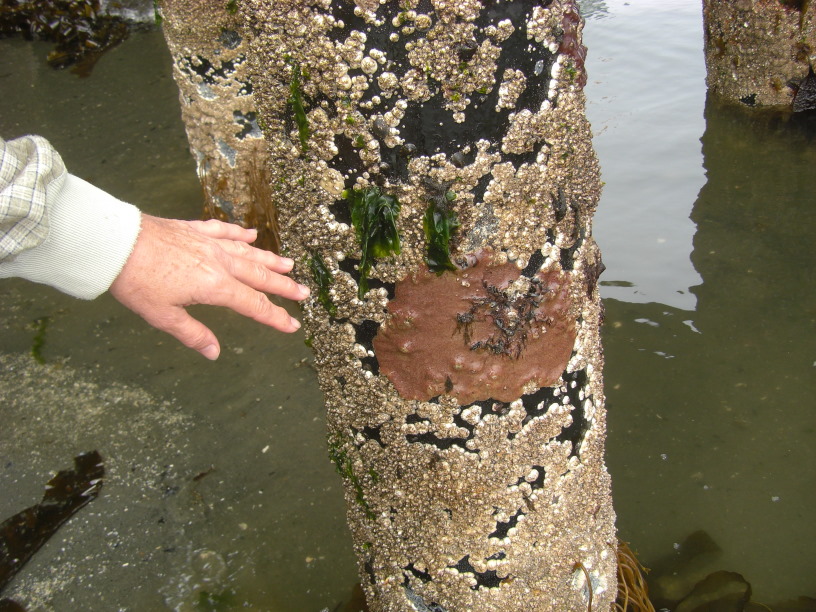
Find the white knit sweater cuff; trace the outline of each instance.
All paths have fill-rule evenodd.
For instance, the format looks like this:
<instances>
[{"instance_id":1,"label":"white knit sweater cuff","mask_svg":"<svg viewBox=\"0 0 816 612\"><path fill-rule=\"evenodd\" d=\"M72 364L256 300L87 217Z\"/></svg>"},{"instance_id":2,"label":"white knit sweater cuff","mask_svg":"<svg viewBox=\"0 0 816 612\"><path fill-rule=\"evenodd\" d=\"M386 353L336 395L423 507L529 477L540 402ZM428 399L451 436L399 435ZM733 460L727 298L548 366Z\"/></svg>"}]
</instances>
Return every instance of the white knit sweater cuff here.
<instances>
[{"instance_id":1,"label":"white knit sweater cuff","mask_svg":"<svg viewBox=\"0 0 816 612\"><path fill-rule=\"evenodd\" d=\"M140 230L141 214L137 208L119 200L81 179L68 173L62 189L53 203L49 201L48 212L50 231L45 241L0 264L0 277L21 277L32 281L49 285L77 298L94 299L107 290L121 271L134 246Z\"/></svg>"}]
</instances>

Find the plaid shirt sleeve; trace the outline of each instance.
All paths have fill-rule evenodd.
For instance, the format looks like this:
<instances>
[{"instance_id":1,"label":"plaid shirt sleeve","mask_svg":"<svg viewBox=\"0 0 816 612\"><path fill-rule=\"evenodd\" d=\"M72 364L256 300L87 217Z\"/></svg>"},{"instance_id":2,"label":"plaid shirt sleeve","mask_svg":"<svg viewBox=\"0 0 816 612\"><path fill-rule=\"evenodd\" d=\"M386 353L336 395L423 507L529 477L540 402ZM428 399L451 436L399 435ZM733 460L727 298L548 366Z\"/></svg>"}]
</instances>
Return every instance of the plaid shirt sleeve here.
<instances>
[{"instance_id":1,"label":"plaid shirt sleeve","mask_svg":"<svg viewBox=\"0 0 816 612\"><path fill-rule=\"evenodd\" d=\"M0 140L0 262L25 250L37 246L45 240L49 232L49 225L46 204L49 193L59 192L65 180L66 169L59 155L44 138L37 136L26 136L10 141Z\"/></svg>"}]
</instances>

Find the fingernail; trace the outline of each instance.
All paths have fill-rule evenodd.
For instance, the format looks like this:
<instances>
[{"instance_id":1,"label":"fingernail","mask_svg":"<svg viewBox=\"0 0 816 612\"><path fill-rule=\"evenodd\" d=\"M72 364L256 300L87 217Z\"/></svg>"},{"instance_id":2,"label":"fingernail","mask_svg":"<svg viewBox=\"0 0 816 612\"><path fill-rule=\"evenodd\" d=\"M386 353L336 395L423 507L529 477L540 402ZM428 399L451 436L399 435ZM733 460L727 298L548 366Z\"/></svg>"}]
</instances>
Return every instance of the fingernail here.
<instances>
[{"instance_id":1,"label":"fingernail","mask_svg":"<svg viewBox=\"0 0 816 612\"><path fill-rule=\"evenodd\" d=\"M293 266L294 264L294 260L290 258L286 257L281 257L281 261L283 264Z\"/></svg>"},{"instance_id":2,"label":"fingernail","mask_svg":"<svg viewBox=\"0 0 816 612\"><path fill-rule=\"evenodd\" d=\"M310 294L310 290L307 286L298 284L298 286L301 294L304 298L309 296Z\"/></svg>"},{"instance_id":3,"label":"fingernail","mask_svg":"<svg viewBox=\"0 0 816 612\"><path fill-rule=\"evenodd\" d=\"M296 319L292 317L290 317L290 321L295 330L299 329L301 327L301 323Z\"/></svg>"},{"instance_id":4,"label":"fingernail","mask_svg":"<svg viewBox=\"0 0 816 612\"><path fill-rule=\"evenodd\" d=\"M211 344L201 351L204 356L208 359L212 360L216 360L219 355L219 350L217 346L213 344Z\"/></svg>"}]
</instances>

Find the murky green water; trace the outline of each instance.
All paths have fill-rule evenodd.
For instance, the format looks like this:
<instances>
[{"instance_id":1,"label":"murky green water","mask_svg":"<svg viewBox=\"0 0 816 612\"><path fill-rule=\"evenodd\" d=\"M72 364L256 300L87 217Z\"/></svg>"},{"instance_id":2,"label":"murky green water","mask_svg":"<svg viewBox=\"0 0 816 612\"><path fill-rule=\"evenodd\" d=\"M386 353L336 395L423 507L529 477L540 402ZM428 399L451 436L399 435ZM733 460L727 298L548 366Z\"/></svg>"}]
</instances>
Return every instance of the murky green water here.
<instances>
[{"instance_id":1,"label":"murky green water","mask_svg":"<svg viewBox=\"0 0 816 612\"><path fill-rule=\"evenodd\" d=\"M596 14L586 23L585 40L590 50L589 114L606 184L594 229L608 267L602 283L608 317L604 336L609 417L608 457L621 537L632 542L647 564L674 552L674 545L699 528L705 530L723 550L710 567L741 572L754 587L754 600L769 603L800 595L815 596L814 564L816 480L816 289L813 246L816 229L816 125L779 118L763 121L706 102L701 13L698 2L608 2L609 12Z\"/></svg>"},{"instance_id":2,"label":"murky green water","mask_svg":"<svg viewBox=\"0 0 816 612\"><path fill-rule=\"evenodd\" d=\"M648 564L678 553L675 546L694 530L705 529L723 551L707 568L739 571L754 585L754 600L770 602L801 595L814 596L816 471L816 351L813 235L816 228L816 138L814 130L782 118L760 122L705 102L701 12L696 0L594 1L584 37L589 48L589 109L606 184L594 229L608 268L602 278L607 312L605 339L609 424L608 455L620 531ZM86 304L19 281L0 285L0 353L27 353L35 336L31 321L50 315L44 351L47 370L10 356L0 379L0 518L36 502L50 471L69 467L73 454L96 447L108 460L108 481L100 495L39 552L6 593L40 610L201 610L200 591L219 594L226 609L317 612L347 599L357 575L345 525L340 481L326 458L321 398L301 335L283 336L223 311L195 309L220 337L224 348L220 361L208 363L142 323L107 296ZM7 138L32 131L50 137L72 171L153 214L194 218L200 212L200 192L180 122L175 88L160 33L140 33L102 58L89 80L44 68L45 45L0 40L0 133ZM62 405L26 403L21 368L63 391ZM88 383L98 383L101 401L88 400Z\"/></svg>"}]
</instances>

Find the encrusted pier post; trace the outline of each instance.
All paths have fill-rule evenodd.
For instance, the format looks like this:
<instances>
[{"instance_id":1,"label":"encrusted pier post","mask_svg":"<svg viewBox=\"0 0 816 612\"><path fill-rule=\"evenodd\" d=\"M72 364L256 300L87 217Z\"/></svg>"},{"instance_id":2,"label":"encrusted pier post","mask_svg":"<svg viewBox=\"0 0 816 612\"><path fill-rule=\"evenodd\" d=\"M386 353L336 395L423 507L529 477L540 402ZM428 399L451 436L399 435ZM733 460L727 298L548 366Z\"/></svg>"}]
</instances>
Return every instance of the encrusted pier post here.
<instances>
[{"instance_id":1,"label":"encrusted pier post","mask_svg":"<svg viewBox=\"0 0 816 612\"><path fill-rule=\"evenodd\" d=\"M259 229L257 244L277 251L279 247L275 205L271 198L264 140L258 122L247 63L248 42L242 31L236 0L160 0L157 5L165 37L173 59L173 74L180 91L182 117L205 197L205 215Z\"/></svg>"},{"instance_id":2,"label":"encrusted pier post","mask_svg":"<svg viewBox=\"0 0 816 612\"><path fill-rule=\"evenodd\" d=\"M248 29L255 99L263 121L285 252L297 260L296 276L312 286L313 297L304 307L304 322L328 408L329 453L344 480L349 522L370 609L380 611L574 611L609 610L616 594L616 539L609 478L604 465L605 414L599 329L603 315L596 282L603 267L590 227L600 191L598 167L585 114L583 25L574 0L488 2L475 0L289 0L244 0L239 4Z\"/></svg>"},{"instance_id":3,"label":"encrusted pier post","mask_svg":"<svg viewBox=\"0 0 816 612\"><path fill-rule=\"evenodd\" d=\"M816 3L811 0L703 0L707 84L710 92L731 103L762 107L791 107L801 111L816 108L816 78L811 70L816 63Z\"/></svg>"}]
</instances>

